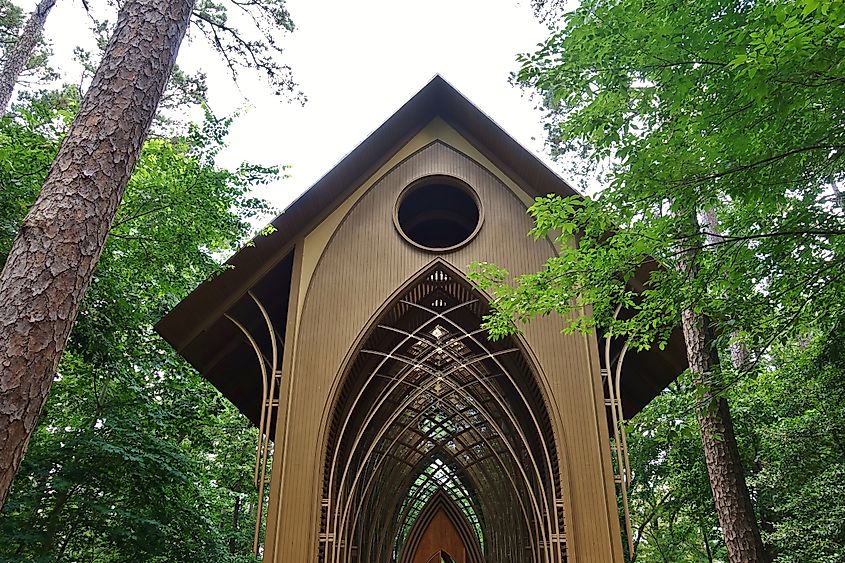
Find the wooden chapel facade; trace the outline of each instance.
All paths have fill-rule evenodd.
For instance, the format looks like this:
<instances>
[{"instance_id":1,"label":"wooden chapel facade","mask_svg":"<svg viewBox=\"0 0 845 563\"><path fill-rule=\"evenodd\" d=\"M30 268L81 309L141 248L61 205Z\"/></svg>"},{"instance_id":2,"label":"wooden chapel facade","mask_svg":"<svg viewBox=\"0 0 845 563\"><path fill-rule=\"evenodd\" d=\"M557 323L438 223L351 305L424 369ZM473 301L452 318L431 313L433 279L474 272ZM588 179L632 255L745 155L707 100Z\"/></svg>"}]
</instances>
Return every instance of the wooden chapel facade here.
<instances>
[{"instance_id":1,"label":"wooden chapel facade","mask_svg":"<svg viewBox=\"0 0 845 563\"><path fill-rule=\"evenodd\" d=\"M621 562L624 556L616 489L627 481L618 421L634 414L684 368L677 339L666 353L633 354L622 366L624 344L585 334L561 335L562 320L549 316L531 323L520 336L490 342L480 326L489 301L466 280L467 265L475 261L495 262L515 274L536 271L556 249L550 240L534 241L526 235L533 224L525 211L535 197L549 193L574 194L572 189L440 77L435 78L273 222L276 232L261 236L230 259L231 268L197 288L157 325L157 331L261 429L255 478L262 496L269 489L263 550L264 562L389 563L506 563Z\"/></svg>"}]
</instances>

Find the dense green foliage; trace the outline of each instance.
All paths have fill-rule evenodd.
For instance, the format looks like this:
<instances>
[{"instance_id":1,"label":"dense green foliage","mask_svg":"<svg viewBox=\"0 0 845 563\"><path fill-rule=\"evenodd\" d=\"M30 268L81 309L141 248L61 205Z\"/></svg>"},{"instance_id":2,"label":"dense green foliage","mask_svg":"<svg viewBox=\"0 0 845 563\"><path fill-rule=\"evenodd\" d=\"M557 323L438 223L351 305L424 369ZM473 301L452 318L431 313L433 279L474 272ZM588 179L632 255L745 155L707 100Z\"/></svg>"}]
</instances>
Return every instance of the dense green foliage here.
<instances>
[{"instance_id":1,"label":"dense green foliage","mask_svg":"<svg viewBox=\"0 0 845 563\"><path fill-rule=\"evenodd\" d=\"M575 156L573 171L598 170L604 187L592 197L541 197L530 210L537 223L533 236L559 236L562 250L539 272L514 278L493 264L476 264L474 278L498 297L487 325L495 334L508 333L537 315L574 313L589 305L592 314L562 323L567 331L595 329L629 339L637 349L663 345L685 309L708 318L715 330L723 368L711 378L732 404L749 483L767 549L777 561L840 561L843 557L842 435L843 371L837 341L845 292L845 212L839 186L845 175L845 4L833 0L761 1L709 0L680 4L672 0L586 0L556 21L550 37L535 53L522 56L517 81L541 95L551 146L559 157ZM631 439L636 468L633 495L635 538L639 527L638 561L724 560L695 421L703 391L683 378L632 421ZM729 348L740 343L750 352L752 363L730 370ZM613 314L620 303L631 313L618 319Z\"/></svg>"},{"instance_id":2,"label":"dense green foliage","mask_svg":"<svg viewBox=\"0 0 845 563\"><path fill-rule=\"evenodd\" d=\"M42 417L0 520L0 561L250 561L256 496L251 477L256 433L249 423L152 331L152 325L197 284L220 268L213 255L233 251L249 233L250 221L269 212L264 202L249 196L249 189L275 177L277 170L246 165L233 172L216 167L213 159L222 146L229 122L208 114L202 127L192 126L185 137L148 140L130 183L62 361ZM5 256L17 227L37 193L72 116L79 95L74 88L30 97L0 123L0 261ZM234 529L236 507L240 509L238 528Z\"/></svg>"},{"instance_id":3,"label":"dense green foliage","mask_svg":"<svg viewBox=\"0 0 845 563\"><path fill-rule=\"evenodd\" d=\"M772 545L778 561L806 561L833 562L845 560L845 412L845 349L840 337L845 319L840 315L830 332L817 338L808 347L794 346L776 350L772 363L780 368L763 371L754 378L742 382L734 392L737 409L746 428L751 458L754 462L751 482L758 492L765 536Z\"/></svg>"},{"instance_id":4,"label":"dense green foliage","mask_svg":"<svg viewBox=\"0 0 845 563\"><path fill-rule=\"evenodd\" d=\"M190 124L186 114L204 106L207 95L205 73L187 74L177 67L173 71L149 139L145 144L64 354L41 418L0 519L0 561L254 561L251 555L257 496L251 479L257 430L154 333L151 326L203 279L218 271L220 257L241 246L255 223L270 212L265 202L250 196L250 190L278 176L276 168L246 165L233 172L214 165L230 124L206 111L202 126ZM79 87L33 93L31 86L60 78L49 66L49 41L42 41L19 84L19 103L0 122L0 265L4 261L22 220L39 191L80 101ZM283 0L264 0L250 3L201 1L194 6L193 23L236 77L243 68L260 74L277 93L298 97L289 67L281 61L279 38L294 28ZM98 50L74 49L84 85L93 75L114 23L95 20L116 6L85 2ZM0 56L15 43L27 14L8 0L0 0Z\"/></svg>"},{"instance_id":5,"label":"dense green foliage","mask_svg":"<svg viewBox=\"0 0 845 563\"><path fill-rule=\"evenodd\" d=\"M726 393L733 406L734 421L766 545L777 562L837 562L845 560L845 398L845 350L839 337L844 319L840 316L830 334L821 335L810 342L780 346L766 360L765 368L741 380ZM631 498L638 561L727 561L712 503L694 412L695 392L687 376L682 376L629 424L629 445L634 476Z\"/></svg>"},{"instance_id":6,"label":"dense green foliage","mask_svg":"<svg viewBox=\"0 0 845 563\"><path fill-rule=\"evenodd\" d=\"M728 334L739 329L762 341L838 310L842 301L845 216L831 186L845 174L845 95L845 6L841 2L804 0L798 2L713 0L679 8L673 1L586 2L563 18L563 26L533 55L525 56L518 79L542 93L549 109L548 127L552 146L562 154L581 153L588 166L605 166L608 184L596 198L546 198L532 207L538 237L559 229L567 241L578 232L580 247L549 261L545 271L519 280L526 293L512 292L501 303L523 317L554 310L565 312L586 302L593 306L596 320L615 332L631 335L641 347L660 340L677 321L679 309L689 304L725 326ZM652 287L642 294L627 284L640 264L653 264L656 257L667 268L654 272ZM713 209L725 240L709 242L694 213ZM618 302L634 307L639 315L633 320L613 322L612 312ZM699 274L691 281L681 263L687 250L696 251ZM485 272L494 281L503 276L492 267Z\"/></svg>"}]
</instances>

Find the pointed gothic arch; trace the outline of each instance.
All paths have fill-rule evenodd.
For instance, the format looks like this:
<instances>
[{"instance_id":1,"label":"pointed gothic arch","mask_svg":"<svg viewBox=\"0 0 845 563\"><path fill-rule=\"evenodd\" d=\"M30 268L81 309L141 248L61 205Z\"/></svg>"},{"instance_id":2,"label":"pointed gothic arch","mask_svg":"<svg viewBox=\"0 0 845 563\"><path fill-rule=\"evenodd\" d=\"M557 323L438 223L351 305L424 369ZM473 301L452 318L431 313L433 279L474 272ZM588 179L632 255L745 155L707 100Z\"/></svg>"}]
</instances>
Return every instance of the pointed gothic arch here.
<instances>
[{"instance_id":1,"label":"pointed gothic arch","mask_svg":"<svg viewBox=\"0 0 845 563\"><path fill-rule=\"evenodd\" d=\"M446 492L441 489L435 492L425 504L414 523L398 557L399 563L428 563L431 559L441 563L444 554L454 563L484 563L482 549L475 531L471 529L462 510L457 506Z\"/></svg>"},{"instance_id":2,"label":"pointed gothic arch","mask_svg":"<svg viewBox=\"0 0 845 563\"><path fill-rule=\"evenodd\" d=\"M631 481L623 424L685 369L685 346L678 331L667 349L625 355L625 343L608 336L602 354L596 334L560 334L561 321L553 316L535 319L522 334L501 342L487 342L478 325L488 305L457 270L476 260L497 263L516 275L537 270L555 249L549 240L538 245L525 236L532 226L526 208L534 197L576 192L440 77L436 77L272 222L275 233L257 238L231 258L222 273L207 280L156 325L156 331L260 428L254 475L256 490L269 506L258 505L253 547L268 562L394 563L408 537L397 539L416 478L438 457L467 493L450 498L478 535L484 561L559 563L564 560L623 562L616 492L627 524L626 488ZM630 282L641 289L651 270L643 267Z\"/></svg>"},{"instance_id":3,"label":"pointed gothic arch","mask_svg":"<svg viewBox=\"0 0 845 563\"><path fill-rule=\"evenodd\" d=\"M397 292L372 322L348 358L343 381L334 406L325 455L319 560L329 562L399 561L411 536L402 537L403 513L415 481L436 458L466 486L463 511L458 509L457 521L465 530L475 528L475 541L483 561L560 563L566 560L566 551L560 472L554 435L536 373L522 345L511 338L491 343L480 326L489 303L460 273L438 258Z\"/></svg>"},{"instance_id":4,"label":"pointed gothic arch","mask_svg":"<svg viewBox=\"0 0 845 563\"><path fill-rule=\"evenodd\" d=\"M475 500L476 487L468 480L468 476L460 474L458 469L448 461L449 455L436 449L430 456L430 462L424 460L416 478L409 487L398 513L400 525L396 538L394 551L398 553L425 510L432 500L442 493L448 497L450 502L459 512L459 519L467 524L479 547L484 545L483 525L484 517Z\"/></svg>"}]
</instances>

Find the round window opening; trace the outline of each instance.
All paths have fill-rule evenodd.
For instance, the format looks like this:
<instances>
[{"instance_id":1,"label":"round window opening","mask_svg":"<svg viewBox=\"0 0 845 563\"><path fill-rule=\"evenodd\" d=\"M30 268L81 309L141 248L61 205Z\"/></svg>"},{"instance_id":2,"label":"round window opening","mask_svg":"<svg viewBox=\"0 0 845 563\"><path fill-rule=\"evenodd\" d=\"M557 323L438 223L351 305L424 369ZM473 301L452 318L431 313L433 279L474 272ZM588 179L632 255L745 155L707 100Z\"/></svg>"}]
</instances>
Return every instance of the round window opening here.
<instances>
[{"instance_id":1,"label":"round window opening","mask_svg":"<svg viewBox=\"0 0 845 563\"><path fill-rule=\"evenodd\" d=\"M442 251L455 249L469 241L479 230L481 222L481 213L476 195L469 187L452 180L441 178L430 178L410 187L400 197L394 218L398 229L408 241L427 250Z\"/></svg>"}]
</instances>

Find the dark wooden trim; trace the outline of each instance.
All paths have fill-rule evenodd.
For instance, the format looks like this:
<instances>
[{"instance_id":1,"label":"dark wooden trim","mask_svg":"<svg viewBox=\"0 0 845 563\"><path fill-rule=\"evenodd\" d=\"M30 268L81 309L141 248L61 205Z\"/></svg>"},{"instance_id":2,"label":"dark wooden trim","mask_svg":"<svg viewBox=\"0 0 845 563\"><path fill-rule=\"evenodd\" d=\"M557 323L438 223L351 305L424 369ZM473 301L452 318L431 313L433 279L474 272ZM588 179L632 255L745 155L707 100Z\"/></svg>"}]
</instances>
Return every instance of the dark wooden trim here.
<instances>
[{"instance_id":1,"label":"dark wooden trim","mask_svg":"<svg viewBox=\"0 0 845 563\"><path fill-rule=\"evenodd\" d=\"M400 148L438 115L459 131L467 131L470 138L487 140L478 146L488 158L494 154L505 172L513 175L524 189L540 188L534 195L553 193L572 195L578 193L438 75L281 214L271 222L277 231L269 236L257 236L250 247L245 247L226 262L233 267L201 285L157 324L155 329L178 350L182 349L226 310L289 252L294 239L303 237L305 233L323 220L366 179L392 158Z\"/></svg>"}]
</instances>

